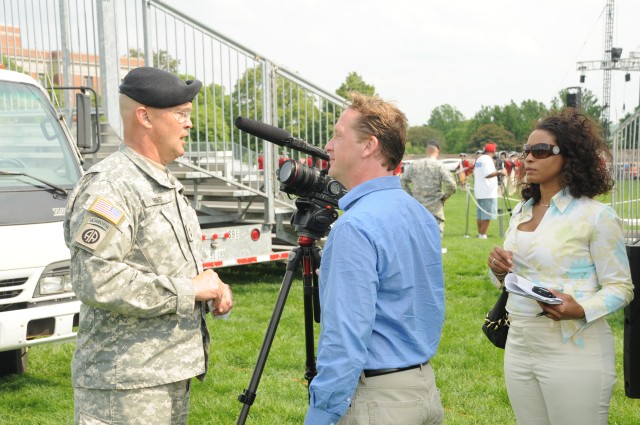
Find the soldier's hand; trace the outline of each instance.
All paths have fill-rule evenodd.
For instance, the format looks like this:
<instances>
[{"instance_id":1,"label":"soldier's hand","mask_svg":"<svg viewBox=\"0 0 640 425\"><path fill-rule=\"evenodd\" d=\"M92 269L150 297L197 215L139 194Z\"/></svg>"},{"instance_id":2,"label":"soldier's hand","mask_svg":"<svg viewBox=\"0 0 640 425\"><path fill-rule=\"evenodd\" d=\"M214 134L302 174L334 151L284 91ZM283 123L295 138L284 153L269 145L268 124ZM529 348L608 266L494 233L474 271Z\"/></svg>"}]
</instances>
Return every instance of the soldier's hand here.
<instances>
[{"instance_id":1,"label":"soldier's hand","mask_svg":"<svg viewBox=\"0 0 640 425\"><path fill-rule=\"evenodd\" d=\"M225 285L220 279L217 273L210 269L208 269L199 274L195 277L192 280L194 286L195 298L196 301L207 301L212 300L216 305L216 300L219 301L223 294L223 289Z\"/></svg>"},{"instance_id":2,"label":"soldier's hand","mask_svg":"<svg viewBox=\"0 0 640 425\"><path fill-rule=\"evenodd\" d=\"M222 293L221 297L217 300L213 300L213 306L212 315L217 316L224 315L230 312L233 307L233 303L232 292L228 284L223 284Z\"/></svg>"}]
</instances>

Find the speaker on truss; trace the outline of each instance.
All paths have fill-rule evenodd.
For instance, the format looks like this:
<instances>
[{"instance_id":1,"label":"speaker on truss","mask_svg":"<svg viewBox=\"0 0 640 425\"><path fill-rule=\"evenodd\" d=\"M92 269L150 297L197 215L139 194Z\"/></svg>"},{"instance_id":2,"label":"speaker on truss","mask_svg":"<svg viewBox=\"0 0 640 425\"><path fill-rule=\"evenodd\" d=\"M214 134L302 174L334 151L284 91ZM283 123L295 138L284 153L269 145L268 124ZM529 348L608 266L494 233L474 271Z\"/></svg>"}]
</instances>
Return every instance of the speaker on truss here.
<instances>
[{"instance_id":1,"label":"speaker on truss","mask_svg":"<svg viewBox=\"0 0 640 425\"><path fill-rule=\"evenodd\" d=\"M615 62L617 62L621 57L623 48L618 48L612 47L611 50L611 60Z\"/></svg>"},{"instance_id":2,"label":"speaker on truss","mask_svg":"<svg viewBox=\"0 0 640 425\"><path fill-rule=\"evenodd\" d=\"M577 109L581 107L581 87L568 87L566 93L566 103L567 107L571 107Z\"/></svg>"}]
</instances>

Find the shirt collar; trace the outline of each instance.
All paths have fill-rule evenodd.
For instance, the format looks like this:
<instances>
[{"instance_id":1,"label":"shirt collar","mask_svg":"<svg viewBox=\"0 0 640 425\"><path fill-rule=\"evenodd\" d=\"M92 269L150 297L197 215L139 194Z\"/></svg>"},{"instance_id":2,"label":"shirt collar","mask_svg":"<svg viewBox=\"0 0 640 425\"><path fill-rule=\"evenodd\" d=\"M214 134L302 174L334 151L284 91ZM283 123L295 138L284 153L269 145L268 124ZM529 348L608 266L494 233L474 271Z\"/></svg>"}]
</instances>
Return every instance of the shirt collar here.
<instances>
[{"instance_id":1,"label":"shirt collar","mask_svg":"<svg viewBox=\"0 0 640 425\"><path fill-rule=\"evenodd\" d=\"M180 191L183 186L171 173L168 169L168 167L164 167L164 170L158 166L159 164L149 160L138 153L123 143L122 143L118 149L126 156L139 168L146 174L153 179L159 184L168 188L176 188Z\"/></svg>"},{"instance_id":2,"label":"shirt collar","mask_svg":"<svg viewBox=\"0 0 640 425\"><path fill-rule=\"evenodd\" d=\"M381 190L401 189L400 179L396 176L384 176L369 180L353 188L339 200L339 208L344 211L348 210L350 208L361 198L373 192Z\"/></svg>"},{"instance_id":3,"label":"shirt collar","mask_svg":"<svg viewBox=\"0 0 640 425\"><path fill-rule=\"evenodd\" d=\"M550 205L554 205L562 214L572 201L575 198L570 194L569 187L565 186L550 199ZM526 209L529 210L533 208L534 199L530 198L525 204Z\"/></svg>"},{"instance_id":4,"label":"shirt collar","mask_svg":"<svg viewBox=\"0 0 640 425\"><path fill-rule=\"evenodd\" d=\"M551 200L555 205L558 210L563 213L569 205L574 198L570 193L569 188L566 186L553 196Z\"/></svg>"}]
</instances>

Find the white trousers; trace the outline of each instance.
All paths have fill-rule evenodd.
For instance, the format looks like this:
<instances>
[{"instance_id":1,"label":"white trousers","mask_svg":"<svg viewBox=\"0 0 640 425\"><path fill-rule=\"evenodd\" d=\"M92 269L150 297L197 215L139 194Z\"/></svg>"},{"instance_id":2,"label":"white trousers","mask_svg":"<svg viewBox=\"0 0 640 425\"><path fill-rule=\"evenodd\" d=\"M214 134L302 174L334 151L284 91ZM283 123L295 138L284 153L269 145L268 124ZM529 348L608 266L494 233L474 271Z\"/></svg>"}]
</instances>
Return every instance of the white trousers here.
<instances>
[{"instance_id":1,"label":"white trousers","mask_svg":"<svg viewBox=\"0 0 640 425\"><path fill-rule=\"evenodd\" d=\"M544 317L535 318L519 316L511 316L511 324L505 349L504 368L507 392L519 425L606 425L608 421L608 410L616 380L614 339L610 328L605 319L599 319L581 333L584 345L580 347L572 341L563 344L560 327L560 323Z\"/></svg>"}]
</instances>

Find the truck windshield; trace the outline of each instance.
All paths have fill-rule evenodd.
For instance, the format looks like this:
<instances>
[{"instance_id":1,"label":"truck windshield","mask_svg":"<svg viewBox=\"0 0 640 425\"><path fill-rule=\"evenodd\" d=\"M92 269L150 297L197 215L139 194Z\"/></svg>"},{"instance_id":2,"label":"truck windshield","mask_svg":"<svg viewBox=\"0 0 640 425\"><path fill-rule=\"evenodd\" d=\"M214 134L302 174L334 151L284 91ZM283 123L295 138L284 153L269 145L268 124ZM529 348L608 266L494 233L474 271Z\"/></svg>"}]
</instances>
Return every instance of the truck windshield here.
<instances>
[{"instance_id":1,"label":"truck windshield","mask_svg":"<svg viewBox=\"0 0 640 425\"><path fill-rule=\"evenodd\" d=\"M11 82L0 82L0 171L6 172L0 179L0 191L26 191L47 189L47 186L25 176L25 174L69 190L75 185L81 173L66 136L46 96L37 88L26 84Z\"/></svg>"}]
</instances>

